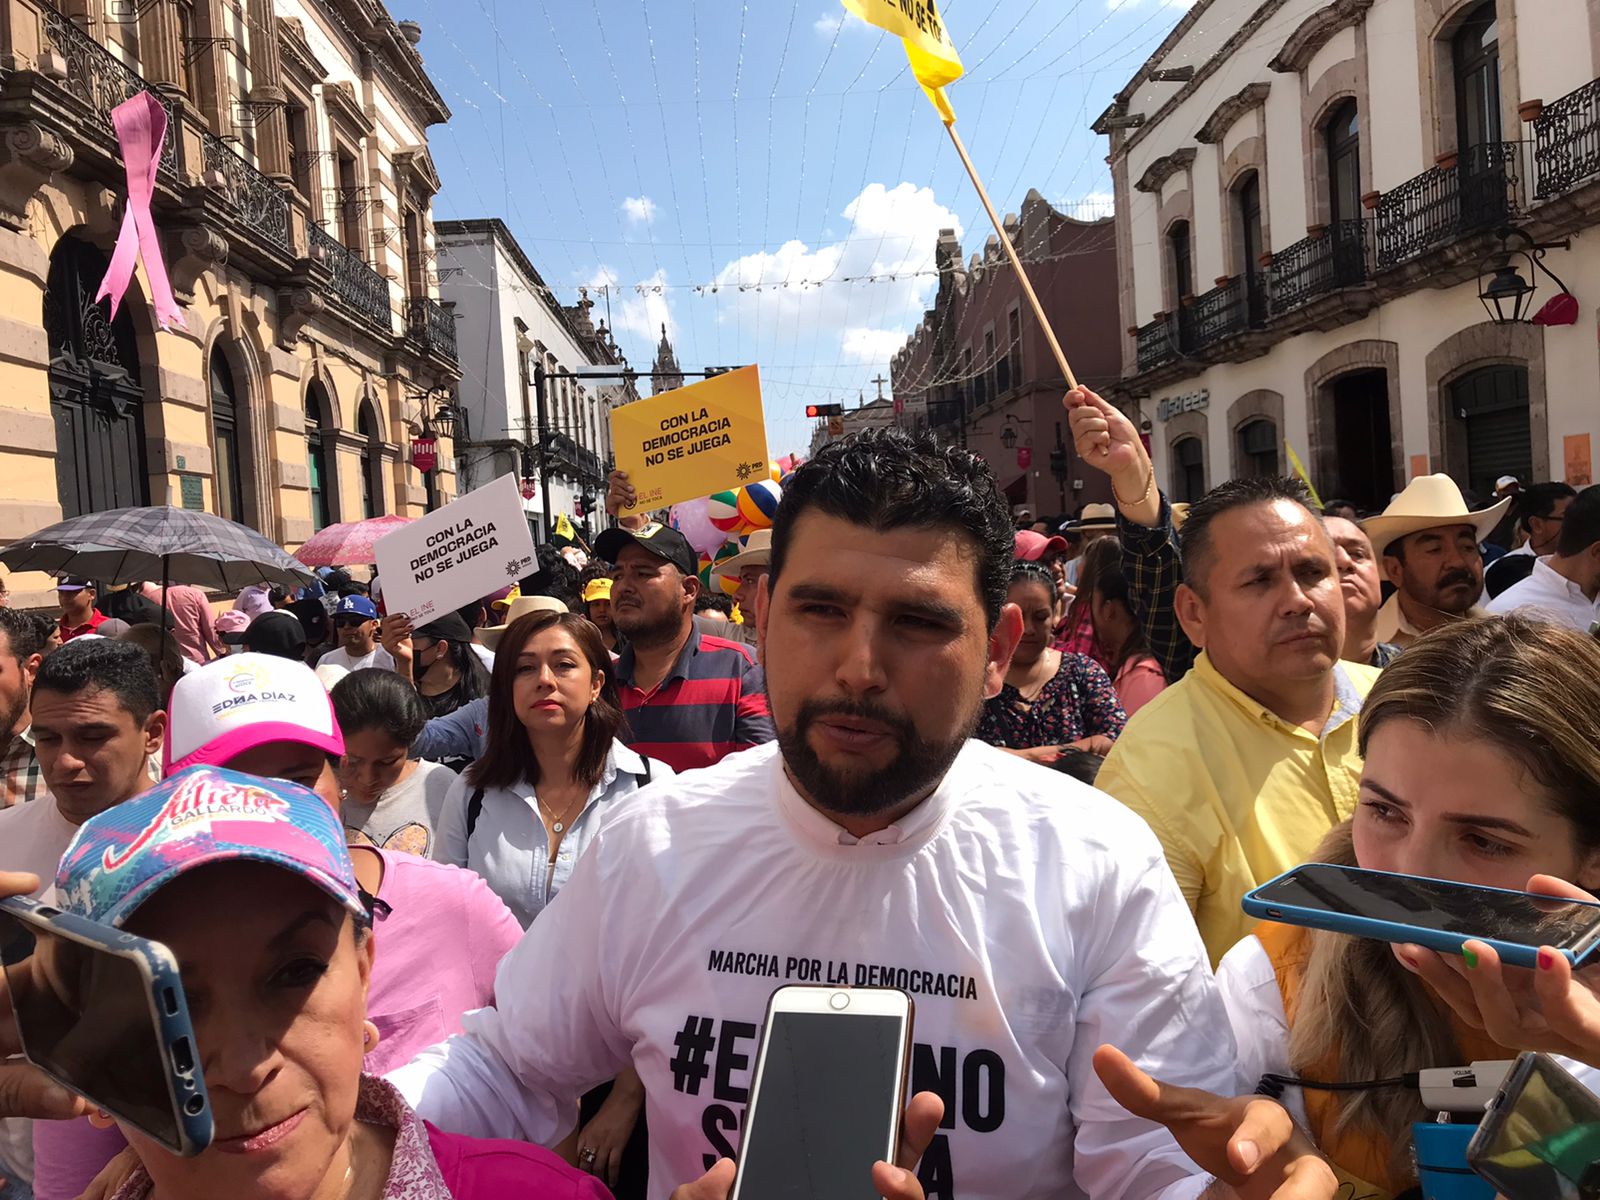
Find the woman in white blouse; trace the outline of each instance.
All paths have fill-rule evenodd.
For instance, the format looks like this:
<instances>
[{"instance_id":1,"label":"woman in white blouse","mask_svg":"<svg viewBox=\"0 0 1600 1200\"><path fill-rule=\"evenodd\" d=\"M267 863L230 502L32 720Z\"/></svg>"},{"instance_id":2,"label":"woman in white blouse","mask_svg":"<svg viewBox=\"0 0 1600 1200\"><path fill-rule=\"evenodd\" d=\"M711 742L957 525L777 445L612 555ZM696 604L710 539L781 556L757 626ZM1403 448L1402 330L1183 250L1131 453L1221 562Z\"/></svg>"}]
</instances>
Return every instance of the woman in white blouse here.
<instances>
[{"instance_id":1,"label":"woman in white blouse","mask_svg":"<svg viewBox=\"0 0 1600 1200\"><path fill-rule=\"evenodd\" d=\"M1418 640L1383 673L1364 705L1359 736L1365 761L1357 813L1330 833L1317 854L1318 860L1521 891L1535 874L1555 875L1594 889L1600 882L1600 644L1559 627L1511 618L1455 622ZM1497 1044L1476 1023L1464 1020L1417 974L1427 952L1368 939L1266 923L1226 955L1218 969L1248 1088L1268 1074L1342 1085L1392 1078L1422 1069L1513 1058L1523 1046ZM1352 1092L1289 1085L1282 1096L1355 1196L1393 1197L1416 1184L1411 1124L1432 1119L1415 1088L1388 1086ZM1600 1072L1568 1063L1591 1087L1600 1082Z\"/></svg>"},{"instance_id":2,"label":"woman in white blouse","mask_svg":"<svg viewBox=\"0 0 1600 1200\"><path fill-rule=\"evenodd\" d=\"M672 776L670 767L635 754L617 738L625 723L601 632L583 615L537 610L515 620L500 638L490 686L484 754L460 776L446 800L439 831L444 860L477 871L526 927L538 917L570 876L576 861L612 807L653 780ZM643 1089L631 1068L618 1078L608 1097L590 1096L576 1142L577 1164L618 1189L623 1159L642 1107ZM628 1156L642 1161L641 1147Z\"/></svg>"}]
</instances>

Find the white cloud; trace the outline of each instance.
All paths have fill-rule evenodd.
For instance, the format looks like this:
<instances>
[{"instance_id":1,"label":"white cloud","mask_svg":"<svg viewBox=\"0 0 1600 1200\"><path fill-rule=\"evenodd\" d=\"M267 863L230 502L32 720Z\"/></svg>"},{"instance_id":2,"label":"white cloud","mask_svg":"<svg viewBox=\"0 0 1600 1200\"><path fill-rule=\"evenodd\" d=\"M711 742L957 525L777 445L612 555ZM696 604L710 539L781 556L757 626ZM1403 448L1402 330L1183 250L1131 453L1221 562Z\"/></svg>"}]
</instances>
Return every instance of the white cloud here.
<instances>
[{"instance_id":1,"label":"white cloud","mask_svg":"<svg viewBox=\"0 0 1600 1200\"><path fill-rule=\"evenodd\" d=\"M897 329L878 329L858 326L845 329L843 333L842 350L845 359L868 364L888 362L907 340L907 332Z\"/></svg>"},{"instance_id":2,"label":"white cloud","mask_svg":"<svg viewBox=\"0 0 1600 1200\"><path fill-rule=\"evenodd\" d=\"M676 336L677 327L669 300L670 290L666 271L660 267L651 275L631 285L623 284L614 268L602 264L586 282L592 293L609 287L614 336L629 332L653 345L661 336L661 329L664 324L670 339Z\"/></svg>"},{"instance_id":3,"label":"white cloud","mask_svg":"<svg viewBox=\"0 0 1600 1200\"><path fill-rule=\"evenodd\" d=\"M1057 205L1059 211L1078 220L1093 221L1112 216L1114 208L1114 195L1108 192L1092 192L1080 198L1064 200Z\"/></svg>"},{"instance_id":4,"label":"white cloud","mask_svg":"<svg viewBox=\"0 0 1600 1200\"><path fill-rule=\"evenodd\" d=\"M826 12L817 18L813 25L813 30L821 36L831 37L839 31L843 23L843 15L838 13Z\"/></svg>"},{"instance_id":5,"label":"white cloud","mask_svg":"<svg viewBox=\"0 0 1600 1200\"><path fill-rule=\"evenodd\" d=\"M842 239L812 247L798 240L729 262L716 276L718 290L738 292L732 305L724 305L718 318L727 323L741 317L798 339L819 338L839 351L841 359L884 364L921 318L935 290L934 251L940 228L954 228L960 237L961 225L955 213L937 201L932 189L904 182L892 187L872 182L842 212L850 227ZM861 279L856 283L840 282L844 278Z\"/></svg>"},{"instance_id":6,"label":"white cloud","mask_svg":"<svg viewBox=\"0 0 1600 1200\"><path fill-rule=\"evenodd\" d=\"M653 222L657 213L657 206L653 200L647 196L626 197L621 206L622 212L630 223L639 224L649 224Z\"/></svg>"}]
</instances>

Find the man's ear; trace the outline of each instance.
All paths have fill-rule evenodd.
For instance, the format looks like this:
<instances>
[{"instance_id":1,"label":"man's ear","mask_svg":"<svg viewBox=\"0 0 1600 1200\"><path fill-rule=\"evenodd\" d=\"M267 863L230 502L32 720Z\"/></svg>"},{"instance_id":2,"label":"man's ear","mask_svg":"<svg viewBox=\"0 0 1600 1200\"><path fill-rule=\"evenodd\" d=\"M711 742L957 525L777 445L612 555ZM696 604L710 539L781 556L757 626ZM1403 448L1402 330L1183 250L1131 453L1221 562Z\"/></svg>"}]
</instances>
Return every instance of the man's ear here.
<instances>
[{"instance_id":1,"label":"man's ear","mask_svg":"<svg viewBox=\"0 0 1600 1200\"><path fill-rule=\"evenodd\" d=\"M44 656L40 653L35 653L21 663L21 670L27 686L31 689Z\"/></svg>"},{"instance_id":2,"label":"man's ear","mask_svg":"<svg viewBox=\"0 0 1600 1200\"><path fill-rule=\"evenodd\" d=\"M150 716L145 725L144 731L146 742L146 754L156 754L161 750L168 721L168 713L159 710Z\"/></svg>"},{"instance_id":3,"label":"man's ear","mask_svg":"<svg viewBox=\"0 0 1600 1200\"><path fill-rule=\"evenodd\" d=\"M1206 613L1206 602L1194 588L1187 584L1180 584L1175 593L1174 608L1181 626L1192 644L1198 649L1205 649Z\"/></svg>"},{"instance_id":4,"label":"man's ear","mask_svg":"<svg viewBox=\"0 0 1600 1200\"><path fill-rule=\"evenodd\" d=\"M1386 554L1382 558L1382 566L1385 578L1388 582L1398 588L1403 581L1404 571L1403 561L1397 556Z\"/></svg>"},{"instance_id":5,"label":"man's ear","mask_svg":"<svg viewBox=\"0 0 1600 1200\"><path fill-rule=\"evenodd\" d=\"M991 699L998 696L1004 684L1011 660L1023 631L1023 619L1018 605L1007 603L1002 608L998 622L989 636L985 678L984 699Z\"/></svg>"},{"instance_id":6,"label":"man's ear","mask_svg":"<svg viewBox=\"0 0 1600 1200\"><path fill-rule=\"evenodd\" d=\"M770 589L770 573L761 576L757 584L754 619L757 633L757 661L765 668L765 651L768 623L772 601Z\"/></svg>"}]
</instances>

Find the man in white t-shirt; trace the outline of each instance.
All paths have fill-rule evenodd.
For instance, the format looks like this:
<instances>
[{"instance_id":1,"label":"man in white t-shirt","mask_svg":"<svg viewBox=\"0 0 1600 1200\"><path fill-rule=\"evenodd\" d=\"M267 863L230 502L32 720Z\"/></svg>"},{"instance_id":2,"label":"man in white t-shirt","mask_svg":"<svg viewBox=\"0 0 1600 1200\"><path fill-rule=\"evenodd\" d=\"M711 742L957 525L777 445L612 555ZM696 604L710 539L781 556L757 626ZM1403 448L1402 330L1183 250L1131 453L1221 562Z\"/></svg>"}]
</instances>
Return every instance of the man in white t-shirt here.
<instances>
[{"instance_id":1,"label":"man in white t-shirt","mask_svg":"<svg viewBox=\"0 0 1600 1200\"><path fill-rule=\"evenodd\" d=\"M40 879L32 894L38 898L52 886L61 858L82 822L150 788L149 759L161 746L167 716L160 709L158 684L147 652L128 642L84 636L55 651L40 663L31 694L32 737L48 793L33 801L0 810L0 871L31 873ZM0 1119L0 1180L31 1184L33 1168L32 1129L26 1121Z\"/></svg>"},{"instance_id":2,"label":"man in white t-shirt","mask_svg":"<svg viewBox=\"0 0 1600 1200\"><path fill-rule=\"evenodd\" d=\"M941 1096L945 1115L917 1170L927 1197L1140 1200L1235 1194L1196 1170L1172 1134L1215 1171L1257 1155L1239 1195L1264 1200L1292 1173L1281 1197L1331 1198L1333 1177L1271 1103L1220 1099L1235 1092L1234 1044L1199 935L1151 831L1129 811L1084 784L969 739L984 699L998 693L1022 623L1005 598L1013 548L1012 523L980 458L886 429L832 444L793 476L775 521L770 574L757 595L762 651L778 740L646 788L610 816L559 895L500 966L497 1007L467 1016L466 1031L393 1076L422 1116L448 1131L555 1143L571 1127L576 1096L632 1064L646 1088L652 1198L710 1168L696 1195L726 1184L738 1145L766 1000L783 983L901 987L916 1003L911 1089ZM1103 1043L1113 1043L1166 1083L1200 1091L1163 1093ZM1106 1087L1171 1129L1129 1114Z\"/></svg>"},{"instance_id":3,"label":"man in white t-shirt","mask_svg":"<svg viewBox=\"0 0 1600 1200\"><path fill-rule=\"evenodd\" d=\"M375 604L365 596L351 595L340 598L334 611L333 620L340 645L321 656L318 665L336 665L351 671L372 667L393 670L396 664L389 652L378 644L378 614Z\"/></svg>"}]
</instances>

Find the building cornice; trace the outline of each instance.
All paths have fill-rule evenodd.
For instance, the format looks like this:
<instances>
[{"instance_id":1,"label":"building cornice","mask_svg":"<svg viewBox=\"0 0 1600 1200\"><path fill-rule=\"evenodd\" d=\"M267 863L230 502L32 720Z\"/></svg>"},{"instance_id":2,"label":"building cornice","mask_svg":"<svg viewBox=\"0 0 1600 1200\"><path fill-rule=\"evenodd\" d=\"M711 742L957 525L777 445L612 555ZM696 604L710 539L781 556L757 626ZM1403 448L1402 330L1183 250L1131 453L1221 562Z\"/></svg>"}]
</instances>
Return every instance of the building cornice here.
<instances>
[{"instance_id":1,"label":"building cornice","mask_svg":"<svg viewBox=\"0 0 1600 1200\"><path fill-rule=\"evenodd\" d=\"M1180 171L1188 169L1194 162L1197 152L1195 147L1183 147L1153 161L1134 185L1135 189L1147 193L1158 193L1168 179Z\"/></svg>"},{"instance_id":2,"label":"building cornice","mask_svg":"<svg viewBox=\"0 0 1600 1200\"><path fill-rule=\"evenodd\" d=\"M1271 87L1270 82L1252 82L1222 102L1195 134L1196 140L1204 144L1215 144L1220 142L1228 131L1240 118L1264 104Z\"/></svg>"},{"instance_id":3,"label":"building cornice","mask_svg":"<svg viewBox=\"0 0 1600 1200\"><path fill-rule=\"evenodd\" d=\"M1200 89L1229 59L1243 45L1260 30L1262 26L1286 4L1288 0L1263 0L1250 17L1242 22L1210 58L1196 67L1193 77L1164 102L1140 127L1130 131L1117 148L1117 152L1125 154L1138 144ZM1125 102L1150 65L1148 62L1136 79L1118 95L1119 101ZM1206 6L1197 3L1179 25L1178 30L1184 30L1191 19L1203 12Z\"/></svg>"},{"instance_id":4,"label":"building cornice","mask_svg":"<svg viewBox=\"0 0 1600 1200\"><path fill-rule=\"evenodd\" d=\"M1276 55L1268 63L1269 69L1278 73L1298 73L1304 71L1312 59L1335 34L1362 21L1375 0L1336 0L1308 16L1290 35Z\"/></svg>"}]
</instances>

